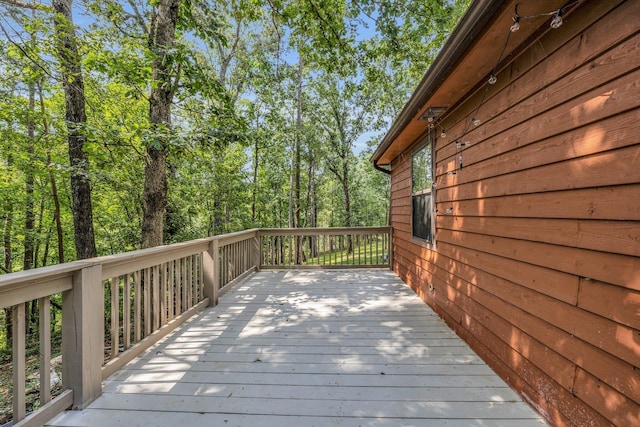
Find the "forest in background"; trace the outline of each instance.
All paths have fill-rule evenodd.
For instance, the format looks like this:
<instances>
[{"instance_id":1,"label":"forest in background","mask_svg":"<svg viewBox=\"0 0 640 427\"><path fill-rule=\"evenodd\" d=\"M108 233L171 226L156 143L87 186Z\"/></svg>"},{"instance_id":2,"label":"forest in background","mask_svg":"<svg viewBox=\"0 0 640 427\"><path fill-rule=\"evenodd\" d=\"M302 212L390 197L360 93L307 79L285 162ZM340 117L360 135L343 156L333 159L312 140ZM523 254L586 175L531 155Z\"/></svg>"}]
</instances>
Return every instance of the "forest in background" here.
<instances>
[{"instance_id":1,"label":"forest in background","mask_svg":"<svg viewBox=\"0 0 640 427\"><path fill-rule=\"evenodd\" d=\"M75 260L259 227L317 227L383 225L388 223L389 179L370 165L369 156L392 121L396 117L467 6L469 0L245 0L207 1L185 0L56 0L33 3L27 0L0 0L0 224L3 254L0 269L2 274ZM0 348L10 349L9 329L1 328ZM26 311L38 315L35 306Z\"/></svg>"}]
</instances>

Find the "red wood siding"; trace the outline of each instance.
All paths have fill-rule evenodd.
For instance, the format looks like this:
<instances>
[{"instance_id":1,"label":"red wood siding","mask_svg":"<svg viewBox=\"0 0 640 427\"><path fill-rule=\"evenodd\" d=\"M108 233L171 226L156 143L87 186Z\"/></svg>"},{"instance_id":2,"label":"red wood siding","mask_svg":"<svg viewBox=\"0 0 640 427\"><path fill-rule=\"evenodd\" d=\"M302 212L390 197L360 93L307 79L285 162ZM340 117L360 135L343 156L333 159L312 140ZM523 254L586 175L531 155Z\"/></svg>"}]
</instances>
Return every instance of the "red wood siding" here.
<instances>
[{"instance_id":1,"label":"red wood siding","mask_svg":"<svg viewBox=\"0 0 640 427\"><path fill-rule=\"evenodd\" d=\"M411 237L410 150L392 162L391 222L394 228L394 269L463 338L532 405L554 425L599 426L603 425L640 426L640 1L584 2L566 18L564 26L547 32L528 47L498 76L498 83L491 87L477 116L484 122L463 139L472 145L457 150L451 138L462 133L468 116L477 108L485 88L470 96L442 123L449 137L436 139L437 218L435 251L419 244ZM448 173L456 170L460 151L465 166L454 175Z\"/></svg>"}]
</instances>

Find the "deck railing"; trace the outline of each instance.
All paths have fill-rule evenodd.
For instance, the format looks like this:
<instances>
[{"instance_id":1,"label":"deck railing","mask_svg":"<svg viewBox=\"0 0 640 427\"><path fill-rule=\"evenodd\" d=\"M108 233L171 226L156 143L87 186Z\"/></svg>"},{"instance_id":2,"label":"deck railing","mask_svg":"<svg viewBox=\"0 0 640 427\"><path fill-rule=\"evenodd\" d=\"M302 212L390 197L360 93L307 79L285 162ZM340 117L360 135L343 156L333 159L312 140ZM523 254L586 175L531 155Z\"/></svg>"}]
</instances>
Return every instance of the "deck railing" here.
<instances>
[{"instance_id":1,"label":"deck railing","mask_svg":"<svg viewBox=\"0 0 640 427\"><path fill-rule=\"evenodd\" d=\"M260 234L262 249L261 268L360 268L389 267L391 254L390 249L390 227L357 227L355 228L309 228L287 229L260 229Z\"/></svg>"},{"instance_id":2,"label":"deck railing","mask_svg":"<svg viewBox=\"0 0 640 427\"><path fill-rule=\"evenodd\" d=\"M200 310L217 304L218 297L253 271L263 268L325 268L390 267L391 258L390 246L391 234L389 226L333 229L256 229L176 244L70 263L0 276L0 308L12 307L13 416L14 426L40 425L58 413L70 407L82 409L101 394L101 382ZM40 409L26 417L26 346L25 303L36 300L39 309ZM50 299L55 294L62 294L62 392L52 400L50 390L51 350Z\"/></svg>"}]
</instances>

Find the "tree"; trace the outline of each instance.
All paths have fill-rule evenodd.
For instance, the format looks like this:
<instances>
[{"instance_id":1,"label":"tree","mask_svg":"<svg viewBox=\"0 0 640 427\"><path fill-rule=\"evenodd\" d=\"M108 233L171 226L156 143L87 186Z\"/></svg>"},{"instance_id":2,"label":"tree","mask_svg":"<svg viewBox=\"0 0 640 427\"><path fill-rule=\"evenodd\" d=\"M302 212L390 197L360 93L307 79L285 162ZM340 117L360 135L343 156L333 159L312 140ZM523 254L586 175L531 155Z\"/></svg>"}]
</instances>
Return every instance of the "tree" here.
<instances>
[{"instance_id":1,"label":"tree","mask_svg":"<svg viewBox=\"0 0 640 427\"><path fill-rule=\"evenodd\" d=\"M153 10L149 30L149 48L153 55L153 73L149 103L149 120L157 139L147 145L147 160L145 166L145 174L143 198L142 247L151 247L163 244L163 219L167 203L167 179L166 175L168 143L166 134L171 125L171 106L176 89L178 77L170 54L174 46L176 28L181 0L160 0Z\"/></svg>"},{"instance_id":2,"label":"tree","mask_svg":"<svg viewBox=\"0 0 640 427\"><path fill-rule=\"evenodd\" d=\"M365 135L383 131L415 85L463 7L465 0L381 1L232 0L224 2L117 0L75 2L76 10L86 5L96 18L79 36L71 37L70 1L57 0L52 6L69 6L50 30L39 27L38 34L43 46L55 46L57 63L36 51L23 59L45 75L41 88L36 78L31 117L35 119L35 166L28 166L29 142L26 116L11 119L11 145L20 148L11 160L20 173L20 187L2 211L7 251L12 254L12 268L24 267L26 253L28 264L42 265L76 245L64 232L78 206L66 204L83 184L88 191L97 253L116 252L154 244L252 226L359 225L385 216L372 215L365 200L374 198L381 187L375 179L365 179L366 165L358 151ZM35 16L23 20L25 41L38 20L50 20L53 8L15 0L0 0L4 4L35 8ZM9 90L13 78L21 85L16 96L23 111L29 111L28 80L20 67L15 75L0 82L0 90ZM84 118L77 102L65 97L65 88L70 95L83 92ZM72 167L64 166L60 156L64 135ZM55 68L66 72L57 87ZM25 225L34 238L33 242L24 241ZM26 188L32 171L33 191ZM79 113L67 120L67 110Z\"/></svg>"},{"instance_id":3,"label":"tree","mask_svg":"<svg viewBox=\"0 0 640 427\"><path fill-rule=\"evenodd\" d=\"M71 184L72 208L74 223L74 237L76 249L76 255L78 259L91 258L97 255L94 232L89 167L89 159L84 150L86 139L85 131L87 120L85 109L85 94L80 55L72 18L71 0L52 0L52 7L55 12L54 21L54 26L56 33L56 52L59 59L66 106L65 113L68 138L69 157L71 169Z\"/></svg>"}]
</instances>

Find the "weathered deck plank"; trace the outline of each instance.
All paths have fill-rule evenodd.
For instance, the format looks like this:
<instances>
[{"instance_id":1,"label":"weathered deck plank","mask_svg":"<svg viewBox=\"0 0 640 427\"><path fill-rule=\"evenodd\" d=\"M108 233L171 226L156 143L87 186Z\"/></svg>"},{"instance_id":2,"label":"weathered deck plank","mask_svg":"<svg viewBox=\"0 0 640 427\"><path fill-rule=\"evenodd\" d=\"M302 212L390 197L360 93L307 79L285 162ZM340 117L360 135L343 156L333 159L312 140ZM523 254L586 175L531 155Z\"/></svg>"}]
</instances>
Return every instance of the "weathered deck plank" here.
<instances>
[{"instance_id":1,"label":"weathered deck plank","mask_svg":"<svg viewBox=\"0 0 640 427\"><path fill-rule=\"evenodd\" d=\"M104 382L103 395L86 410L61 414L50 422L50 426L173 426L177 425L274 426L402 426L545 425L538 416L510 389L405 285L391 272L380 270L365 271L261 272L239 285L221 299L218 306L199 315Z\"/></svg>"}]
</instances>

